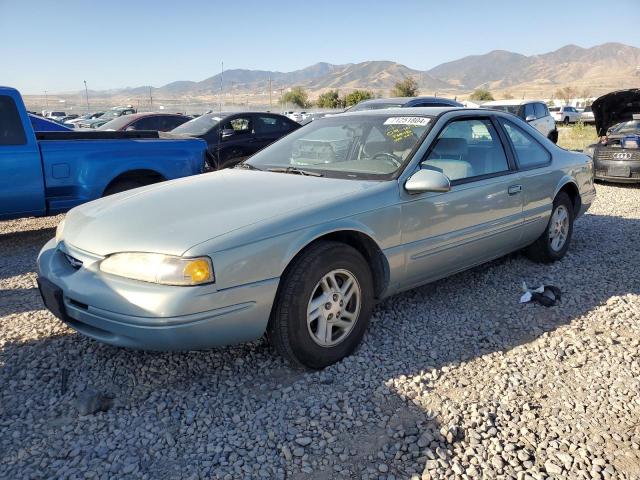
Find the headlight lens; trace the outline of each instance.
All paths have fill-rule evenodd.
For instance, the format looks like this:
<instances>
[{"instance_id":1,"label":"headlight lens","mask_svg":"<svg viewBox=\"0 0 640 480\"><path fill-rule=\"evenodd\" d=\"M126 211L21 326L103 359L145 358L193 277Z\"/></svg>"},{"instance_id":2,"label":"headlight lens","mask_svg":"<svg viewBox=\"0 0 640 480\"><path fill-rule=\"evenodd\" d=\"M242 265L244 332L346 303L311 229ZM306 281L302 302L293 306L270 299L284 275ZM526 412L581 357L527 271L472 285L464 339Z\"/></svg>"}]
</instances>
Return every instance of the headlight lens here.
<instances>
[{"instance_id":1,"label":"headlight lens","mask_svg":"<svg viewBox=\"0 0 640 480\"><path fill-rule=\"evenodd\" d=\"M56 244L60 243L62 239L64 229L65 219L63 219L58 225L56 229L55 240Z\"/></svg>"},{"instance_id":2,"label":"headlight lens","mask_svg":"<svg viewBox=\"0 0 640 480\"><path fill-rule=\"evenodd\" d=\"M188 258L152 253L117 253L106 258L100 264L100 270L106 273L142 281L168 285L183 285L190 286L211 283L215 280L211 261L208 257Z\"/></svg>"}]
</instances>

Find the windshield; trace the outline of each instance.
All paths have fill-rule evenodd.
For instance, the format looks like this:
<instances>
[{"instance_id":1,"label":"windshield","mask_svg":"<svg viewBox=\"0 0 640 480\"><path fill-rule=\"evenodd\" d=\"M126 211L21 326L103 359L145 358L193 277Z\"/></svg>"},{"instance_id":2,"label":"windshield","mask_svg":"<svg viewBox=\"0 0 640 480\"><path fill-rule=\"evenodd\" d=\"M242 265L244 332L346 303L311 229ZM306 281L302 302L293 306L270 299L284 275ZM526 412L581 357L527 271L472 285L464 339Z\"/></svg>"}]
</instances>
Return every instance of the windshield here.
<instances>
[{"instance_id":1,"label":"windshield","mask_svg":"<svg viewBox=\"0 0 640 480\"><path fill-rule=\"evenodd\" d=\"M418 116L357 115L359 116L334 116L315 121L281 139L252 157L245 164L263 170L289 168L311 171L328 176L346 178L379 179L390 178L401 168L421 139L430 124L431 117Z\"/></svg>"},{"instance_id":2,"label":"windshield","mask_svg":"<svg viewBox=\"0 0 640 480\"><path fill-rule=\"evenodd\" d=\"M482 106L482 108L492 109L501 111L517 115L520 108L520 105L490 105L486 106Z\"/></svg>"},{"instance_id":3,"label":"windshield","mask_svg":"<svg viewBox=\"0 0 640 480\"><path fill-rule=\"evenodd\" d=\"M222 118L214 114L205 114L179 126L172 130L172 132L197 136L205 134L218 125Z\"/></svg>"},{"instance_id":4,"label":"windshield","mask_svg":"<svg viewBox=\"0 0 640 480\"><path fill-rule=\"evenodd\" d=\"M127 115L123 115L100 125L96 130L113 130L117 131L121 129L134 120ZM106 116L103 116L100 121L104 120Z\"/></svg>"},{"instance_id":5,"label":"windshield","mask_svg":"<svg viewBox=\"0 0 640 480\"><path fill-rule=\"evenodd\" d=\"M53 112L52 111L51 116L59 116L63 117L65 116L65 112Z\"/></svg>"},{"instance_id":6,"label":"windshield","mask_svg":"<svg viewBox=\"0 0 640 480\"><path fill-rule=\"evenodd\" d=\"M122 114L122 112L117 110L109 110L102 115L100 116L100 120L108 121L109 120L120 117Z\"/></svg>"},{"instance_id":7,"label":"windshield","mask_svg":"<svg viewBox=\"0 0 640 480\"><path fill-rule=\"evenodd\" d=\"M397 108L401 108L405 103L391 102L363 102L356 105L347 110L351 112L360 111L377 110L382 109Z\"/></svg>"},{"instance_id":8,"label":"windshield","mask_svg":"<svg viewBox=\"0 0 640 480\"><path fill-rule=\"evenodd\" d=\"M614 126L610 130L610 132L616 134L631 133L635 133L640 132L640 120L634 120L636 119L620 123Z\"/></svg>"}]
</instances>

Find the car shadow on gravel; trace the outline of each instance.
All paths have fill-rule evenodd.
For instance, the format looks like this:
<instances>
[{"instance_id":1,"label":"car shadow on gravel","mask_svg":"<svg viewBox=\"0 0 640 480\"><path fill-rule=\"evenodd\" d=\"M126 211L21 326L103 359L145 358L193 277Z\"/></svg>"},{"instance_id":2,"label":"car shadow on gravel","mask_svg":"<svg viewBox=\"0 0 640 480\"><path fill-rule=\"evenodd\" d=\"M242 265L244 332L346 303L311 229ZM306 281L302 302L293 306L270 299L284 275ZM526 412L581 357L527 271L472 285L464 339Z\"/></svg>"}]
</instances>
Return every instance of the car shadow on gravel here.
<instances>
[{"instance_id":1,"label":"car shadow on gravel","mask_svg":"<svg viewBox=\"0 0 640 480\"><path fill-rule=\"evenodd\" d=\"M640 220L601 215L587 215L577 222L570 251L562 261L549 265L534 264L520 254L513 254L454 276L389 298L376 307L371 325L357 353L320 372L304 372L287 368L263 340L211 351L175 353L140 352L103 345L74 333L26 341L10 340L0 349L0 424L6 433L0 437L0 474L9 464L20 470L30 461L18 451L47 445L64 459L68 443L110 445L107 452L85 448L83 455L92 468L107 471L114 453L138 458L136 472L174 479L191 473L233 472L233 463L247 453L249 446L234 439L242 432L248 433L275 465L272 478L285 478L277 472L301 457L312 467L330 457L329 471L345 469L358 476L370 465L385 464L388 472L403 478L421 474L428 462L448 461L454 444L467 436L460 422L442 422L443 410L449 402L465 402L464 385L452 386L447 394L423 395L432 390L433 382L466 363L526 344L582 316L616 296L640 293L640 272L635 252L623 245L640 245ZM522 280L533 286L545 283L558 286L563 292L562 302L552 308L519 303ZM115 397L114 408L91 416L91 422L76 415L76 395L90 388ZM140 447L108 440L123 429L133 432L160 453L151 457ZM299 462L293 478L318 478L318 469L306 473ZM26 312L37 304L32 291L25 291ZM302 435L315 441L303 447L295 440ZM184 455L193 455L189 466L176 460ZM482 421L496 421L489 406ZM57 469L42 469L42 474L55 476Z\"/></svg>"},{"instance_id":2,"label":"car shadow on gravel","mask_svg":"<svg viewBox=\"0 0 640 480\"><path fill-rule=\"evenodd\" d=\"M2 252L0 259L0 280L6 278L19 276L34 270L38 253L45 243L55 236L55 228L43 228L35 230L27 230L4 233L0 233L0 252Z\"/></svg>"}]
</instances>

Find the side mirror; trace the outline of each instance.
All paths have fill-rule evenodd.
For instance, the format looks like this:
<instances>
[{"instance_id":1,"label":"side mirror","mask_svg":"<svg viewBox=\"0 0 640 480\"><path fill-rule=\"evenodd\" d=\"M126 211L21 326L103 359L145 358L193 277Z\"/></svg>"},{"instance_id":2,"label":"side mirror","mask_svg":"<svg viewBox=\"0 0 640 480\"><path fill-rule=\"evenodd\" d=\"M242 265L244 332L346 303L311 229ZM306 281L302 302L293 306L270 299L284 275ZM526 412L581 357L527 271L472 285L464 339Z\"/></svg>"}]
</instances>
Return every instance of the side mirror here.
<instances>
[{"instance_id":1,"label":"side mirror","mask_svg":"<svg viewBox=\"0 0 640 480\"><path fill-rule=\"evenodd\" d=\"M231 129L223 129L221 134L222 138L227 138L232 136L235 134L235 130Z\"/></svg>"},{"instance_id":2,"label":"side mirror","mask_svg":"<svg viewBox=\"0 0 640 480\"><path fill-rule=\"evenodd\" d=\"M535 115L528 115L525 119L526 122L530 122L536 120L536 119Z\"/></svg>"},{"instance_id":3,"label":"side mirror","mask_svg":"<svg viewBox=\"0 0 640 480\"><path fill-rule=\"evenodd\" d=\"M414 174L405 182L404 189L410 194L415 194L427 192L448 192L451 188L449 178L442 173L435 170L427 169L421 169Z\"/></svg>"}]
</instances>

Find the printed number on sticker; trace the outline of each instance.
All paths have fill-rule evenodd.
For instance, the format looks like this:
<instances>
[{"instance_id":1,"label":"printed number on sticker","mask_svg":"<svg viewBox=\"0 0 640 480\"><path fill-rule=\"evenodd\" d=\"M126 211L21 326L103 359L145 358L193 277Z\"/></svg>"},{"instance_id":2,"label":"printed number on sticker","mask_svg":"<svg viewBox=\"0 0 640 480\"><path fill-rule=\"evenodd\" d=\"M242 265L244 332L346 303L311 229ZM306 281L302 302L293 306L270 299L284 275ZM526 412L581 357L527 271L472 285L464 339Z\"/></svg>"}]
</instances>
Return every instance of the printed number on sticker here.
<instances>
[{"instance_id":1,"label":"printed number on sticker","mask_svg":"<svg viewBox=\"0 0 640 480\"><path fill-rule=\"evenodd\" d=\"M389 117L384 123L384 125L408 125L425 126L429 123L430 119L423 117Z\"/></svg>"}]
</instances>

